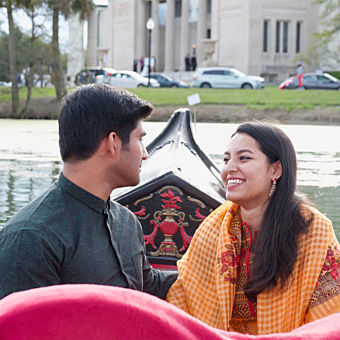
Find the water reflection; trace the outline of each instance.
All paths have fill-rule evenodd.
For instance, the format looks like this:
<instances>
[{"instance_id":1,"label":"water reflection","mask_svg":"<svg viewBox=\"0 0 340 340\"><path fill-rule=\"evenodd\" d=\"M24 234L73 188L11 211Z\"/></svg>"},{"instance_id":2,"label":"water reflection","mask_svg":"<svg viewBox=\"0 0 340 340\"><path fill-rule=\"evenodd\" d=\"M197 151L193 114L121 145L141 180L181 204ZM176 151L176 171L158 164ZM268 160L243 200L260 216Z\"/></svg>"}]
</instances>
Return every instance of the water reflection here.
<instances>
[{"instance_id":1,"label":"water reflection","mask_svg":"<svg viewBox=\"0 0 340 340\"><path fill-rule=\"evenodd\" d=\"M56 121L20 121L0 120L0 229L7 220L18 210L46 189L57 177L62 167L58 150L57 125ZM340 239L340 211L338 207L340 194L340 139L333 136L340 136L340 127L322 127L317 139L322 142L315 143L315 137L318 127L300 127L304 132L300 136L294 126L284 126L285 130L292 140L297 149L298 167L298 190L305 194L309 200L313 202L318 209L324 213L332 220L338 239ZM196 140L201 147L220 167L222 162L223 153L230 135L236 128L237 124L198 124ZM145 144L149 143L165 125L164 123L149 123L145 126L148 133ZM305 129L310 132L308 141ZM311 144L314 148L310 148L306 146Z\"/></svg>"},{"instance_id":2,"label":"water reflection","mask_svg":"<svg viewBox=\"0 0 340 340\"><path fill-rule=\"evenodd\" d=\"M37 196L49 186L57 177L61 169L62 163L61 161L54 161L18 160L13 159L8 161L4 160L0 160L0 227L17 211L27 203Z\"/></svg>"}]
</instances>

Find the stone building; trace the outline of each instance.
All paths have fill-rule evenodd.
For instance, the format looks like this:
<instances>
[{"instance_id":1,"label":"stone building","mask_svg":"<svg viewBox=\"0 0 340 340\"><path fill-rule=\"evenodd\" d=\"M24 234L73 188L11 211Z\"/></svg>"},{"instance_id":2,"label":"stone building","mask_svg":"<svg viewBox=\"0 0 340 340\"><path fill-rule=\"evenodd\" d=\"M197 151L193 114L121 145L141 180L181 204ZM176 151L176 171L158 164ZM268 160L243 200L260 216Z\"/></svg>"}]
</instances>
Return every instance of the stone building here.
<instances>
[{"instance_id":1,"label":"stone building","mask_svg":"<svg viewBox=\"0 0 340 340\"><path fill-rule=\"evenodd\" d=\"M97 6L88 19L88 42L86 59L88 66L101 65L118 69L133 69L133 58L149 57L149 35L145 24L150 16L156 24L151 34L151 56L155 58L157 71L173 72L186 70L184 61L186 54L195 55L199 66L232 66L248 74L262 75L270 82L277 82L295 72L295 65L301 53L305 54L312 45L313 35L319 28L320 9L316 2L308 0L148 0L108 0L106 6ZM311 63L305 65L305 70L313 70L321 65Z\"/></svg>"}]
</instances>

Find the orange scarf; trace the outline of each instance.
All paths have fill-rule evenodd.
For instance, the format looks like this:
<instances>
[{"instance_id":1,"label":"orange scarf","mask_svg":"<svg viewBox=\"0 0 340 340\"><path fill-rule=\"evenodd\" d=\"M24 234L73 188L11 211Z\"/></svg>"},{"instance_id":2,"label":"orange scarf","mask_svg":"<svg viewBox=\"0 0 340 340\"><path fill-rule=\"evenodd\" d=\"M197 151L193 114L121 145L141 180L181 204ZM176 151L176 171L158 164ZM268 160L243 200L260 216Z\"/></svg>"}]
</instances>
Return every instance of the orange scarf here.
<instances>
[{"instance_id":1,"label":"orange scarf","mask_svg":"<svg viewBox=\"0 0 340 340\"><path fill-rule=\"evenodd\" d=\"M272 290L263 292L257 296L257 322L258 334L264 334L288 332L306 323L330 314L340 311L340 280L339 276L340 262L340 247L333 230L330 220L315 209L302 205L302 211L305 217L313 212L314 218L308 233L300 235L298 247L299 251L297 260L291 277L295 279L290 282L287 289L281 290L279 284ZM211 326L228 330L233 308L237 275L238 251L240 247L240 230L233 230L231 221L238 216L238 206L231 202L226 202L219 207L206 218L195 233L188 250L181 260L177 263L179 275L177 280L170 290L166 300ZM316 304L314 308L309 308L311 299L316 286L326 258L327 252L331 247L336 253L335 260L338 266L333 268L337 273L335 277L335 289L334 294L321 304Z\"/></svg>"}]
</instances>

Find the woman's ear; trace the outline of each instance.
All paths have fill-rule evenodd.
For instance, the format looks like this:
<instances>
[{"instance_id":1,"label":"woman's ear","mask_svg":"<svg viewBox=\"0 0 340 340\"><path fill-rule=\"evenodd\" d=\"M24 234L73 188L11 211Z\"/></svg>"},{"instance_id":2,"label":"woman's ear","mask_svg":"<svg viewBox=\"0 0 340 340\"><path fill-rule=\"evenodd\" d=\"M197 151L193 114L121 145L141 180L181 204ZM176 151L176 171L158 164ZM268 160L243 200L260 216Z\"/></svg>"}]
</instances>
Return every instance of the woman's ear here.
<instances>
[{"instance_id":1,"label":"woman's ear","mask_svg":"<svg viewBox=\"0 0 340 340\"><path fill-rule=\"evenodd\" d=\"M281 177L282 173L282 166L280 161L279 160L277 161L276 162L272 164L273 170L273 174L272 178L280 179L279 178Z\"/></svg>"}]
</instances>

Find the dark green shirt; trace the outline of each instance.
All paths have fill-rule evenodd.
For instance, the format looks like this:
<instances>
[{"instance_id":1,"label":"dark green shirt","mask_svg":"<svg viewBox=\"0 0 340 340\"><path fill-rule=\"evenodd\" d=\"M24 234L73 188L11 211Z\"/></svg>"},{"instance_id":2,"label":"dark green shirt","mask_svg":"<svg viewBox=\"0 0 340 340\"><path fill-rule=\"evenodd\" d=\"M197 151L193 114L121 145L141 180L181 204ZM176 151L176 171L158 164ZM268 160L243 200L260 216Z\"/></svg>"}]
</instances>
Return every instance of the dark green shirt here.
<instances>
[{"instance_id":1,"label":"dark green shirt","mask_svg":"<svg viewBox=\"0 0 340 340\"><path fill-rule=\"evenodd\" d=\"M144 291L164 299L170 287L177 277L177 272L162 272L151 268L146 257L142 227L134 215L127 209L116 202L110 200L106 202L79 187L60 174L59 178L48 190L26 206L11 218L0 232L0 298L17 291L58 284L99 284L124 287Z\"/></svg>"}]
</instances>

